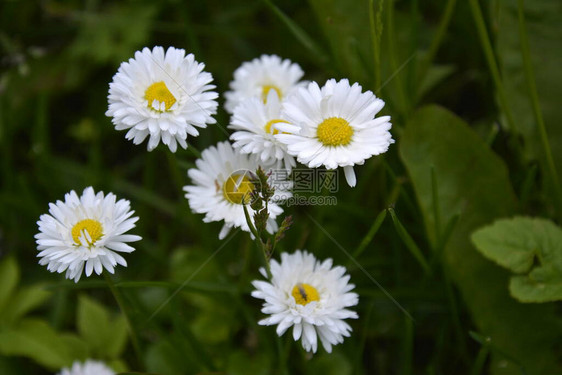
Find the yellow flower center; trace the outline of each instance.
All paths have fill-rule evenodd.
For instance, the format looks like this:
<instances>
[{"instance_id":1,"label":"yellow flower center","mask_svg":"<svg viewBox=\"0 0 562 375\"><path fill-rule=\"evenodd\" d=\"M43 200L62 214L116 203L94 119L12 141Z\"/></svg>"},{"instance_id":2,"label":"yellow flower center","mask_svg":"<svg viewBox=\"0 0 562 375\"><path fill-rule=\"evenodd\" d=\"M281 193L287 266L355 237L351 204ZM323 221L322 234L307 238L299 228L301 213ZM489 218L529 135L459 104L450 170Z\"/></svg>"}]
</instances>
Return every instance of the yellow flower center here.
<instances>
[{"instance_id":1,"label":"yellow flower center","mask_svg":"<svg viewBox=\"0 0 562 375\"><path fill-rule=\"evenodd\" d=\"M294 286L291 294L295 299L296 303L304 306L305 305L313 301L320 301L319 295L317 289L312 286L308 284L299 283Z\"/></svg>"},{"instance_id":2,"label":"yellow flower center","mask_svg":"<svg viewBox=\"0 0 562 375\"><path fill-rule=\"evenodd\" d=\"M279 131L276 129L274 127L272 132L272 126L277 123L288 123L287 121L279 119L273 119L266 123L265 127L264 125L264 129L268 134L272 134L274 135L279 134Z\"/></svg>"},{"instance_id":3,"label":"yellow flower center","mask_svg":"<svg viewBox=\"0 0 562 375\"><path fill-rule=\"evenodd\" d=\"M103 236L103 228L100 222L96 220L90 219L84 219L75 224L72 229L71 232L75 245L81 245L80 238L84 232L88 232L84 237L86 241L89 245L93 244Z\"/></svg>"},{"instance_id":4,"label":"yellow flower center","mask_svg":"<svg viewBox=\"0 0 562 375\"><path fill-rule=\"evenodd\" d=\"M254 188L254 185L252 184L247 176L238 174L232 174L224 183L222 188L225 199L230 202L236 204L241 204L244 199L244 204L248 204L251 198L250 195Z\"/></svg>"},{"instance_id":5,"label":"yellow flower center","mask_svg":"<svg viewBox=\"0 0 562 375\"><path fill-rule=\"evenodd\" d=\"M277 86L273 85L263 85L262 88L262 99L265 104L267 102L267 98L270 91L271 90L275 90L279 99L283 98L282 97L282 93L280 89Z\"/></svg>"},{"instance_id":6,"label":"yellow flower center","mask_svg":"<svg viewBox=\"0 0 562 375\"><path fill-rule=\"evenodd\" d=\"M176 103L176 99L173 95L169 90L164 82L160 81L152 84L146 89L144 98L148 101L148 106L150 109L154 109L152 106L154 100L165 103L165 110L168 111Z\"/></svg>"},{"instance_id":7,"label":"yellow flower center","mask_svg":"<svg viewBox=\"0 0 562 375\"><path fill-rule=\"evenodd\" d=\"M351 140L354 130L345 119L338 117L331 117L326 119L318 125L317 134L318 139L326 146L340 146L349 144Z\"/></svg>"}]
</instances>

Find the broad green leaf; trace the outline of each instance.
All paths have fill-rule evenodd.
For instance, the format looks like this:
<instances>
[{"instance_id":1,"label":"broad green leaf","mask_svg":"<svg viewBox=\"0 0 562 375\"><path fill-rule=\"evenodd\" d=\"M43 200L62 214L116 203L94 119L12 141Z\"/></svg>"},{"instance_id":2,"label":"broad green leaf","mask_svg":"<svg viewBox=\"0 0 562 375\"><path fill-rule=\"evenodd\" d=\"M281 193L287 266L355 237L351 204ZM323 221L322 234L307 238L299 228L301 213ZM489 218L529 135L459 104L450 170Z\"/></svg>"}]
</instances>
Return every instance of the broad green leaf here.
<instances>
[{"instance_id":1,"label":"broad green leaf","mask_svg":"<svg viewBox=\"0 0 562 375\"><path fill-rule=\"evenodd\" d=\"M0 313L3 310L14 290L19 281L19 269L17 263L13 257L8 257L0 263Z\"/></svg>"},{"instance_id":2,"label":"broad green leaf","mask_svg":"<svg viewBox=\"0 0 562 375\"><path fill-rule=\"evenodd\" d=\"M502 266L511 270L516 273L523 273L529 271L533 263L534 258L538 249L537 235L533 232L534 224L534 219L520 217L519 218L498 220L491 225L482 228L474 232L472 236L472 240L477 249L485 256Z\"/></svg>"},{"instance_id":3,"label":"broad green leaf","mask_svg":"<svg viewBox=\"0 0 562 375\"><path fill-rule=\"evenodd\" d=\"M532 62L540 104L547 130L548 136L559 178L562 177L562 128L559 124L562 113L560 102L562 95L562 76L559 72L562 64L562 50L559 45L562 38L562 23L559 18L562 11L562 2L549 0L526 0L525 5L525 18ZM528 158L544 160L544 150L540 140L537 125L534 117L528 88L525 78L518 27L518 0L505 0L493 2L492 13L497 10L497 14L493 15L494 26L491 30L496 30L497 47L502 78L510 106L516 120L516 125L523 135Z\"/></svg>"},{"instance_id":4,"label":"broad green leaf","mask_svg":"<svg viewBox=\"0 0 562 375\"><path fill-rule=\"evenodd\" d=\"M7 324L11 324L21 317L45 302L51 293L44 290L44 288L40 286L31 286L29 287L21 288L15 293L2 313L2 318Z\"/></svg>"},{"instance_id":5,"label":"broad green leaf","mask_svg":"<svg viewBox=\"0 0 562 375\"><path fill-rule=\"evenodd\" d=\"M412 181L423 215L428 237L436 244L434 208L432 196L431 169L433 165L438 188L439 212L442 223L448 223L456 214L461 214L445 248L442 261L459 289L476 325L481 332L492 339L501 350L514 358L518 358L530 374L545 374L562 373L562 367L553 346L559 339L559 332L551 328L558 326L553 306L522 304L511 298L506 287L509 275L506 271L486 259L471 245L470 236L474 230L498 218L512 215L515 209L515 199L504 163L498 158L467 124L450 112L437 106L428 106L417 111L408 124L401 140L400 153ZM495 375L520 374L519 366L492 356L491 373Z\"/></svg>"},{"instance_id":6,"label":"broad green leaf","mask_svg":"<svg viewBox=\"0 0 562 375\"><path fill-rule=\"evenodd\" d=\"M531 303L557 301L562 300L562 279L559 274L557 278L553 277L549 277L547 282L538 282L533 280L531 272L531 277L518 276L512 277L509 284L509 288L510 292L514 297L523 302L527 302Z\"/></svg>"},{"instance_id":7,"label":"broad green leaf","mask_svg":"<svg viewBox=\"0 0 562 375\"><path fill-rule=\"evenodd\" d=\"M77 316L77 327L79 332L88 344L94 355L104 358L116 359L122 352L126 343L127 333L127 327L124 317L120 316L113 319L110 318L110 314L103 305L84 295L79 297Z\"/></svg>"},{"instance_id":8,"label":"broad green leaf","mask_svg":"<svg viewBox=\"0 0 562 375\"><path fill-rule=\"evenodd\" d=\"M483 255L515 273L528 273L527 276L512 276L509 286L510 291L513 296L522 302L548 302L562 299L562 229L557 226L549 220L538 218L516 217L512 219L502 219L489 226L483 227L472 234L472 240L476 247ZM532 269L531 268L535 262L539 264Z\"/></svg>"},{"instance_id":9,"label":"broad green leaf","mask_svg":"<svg viewBox=\"0 0 562 375\"><path fill-rule=\"evenodd\" d=\"M11 329L0 332L0 354L8 356L22 356L30 358L39 364L53 370L58 369L71 364L74 358L72 347L68 346L66 340L59 335L44 321L32 319L21 320L19 325Z\"/></svg>"}]
</instances>

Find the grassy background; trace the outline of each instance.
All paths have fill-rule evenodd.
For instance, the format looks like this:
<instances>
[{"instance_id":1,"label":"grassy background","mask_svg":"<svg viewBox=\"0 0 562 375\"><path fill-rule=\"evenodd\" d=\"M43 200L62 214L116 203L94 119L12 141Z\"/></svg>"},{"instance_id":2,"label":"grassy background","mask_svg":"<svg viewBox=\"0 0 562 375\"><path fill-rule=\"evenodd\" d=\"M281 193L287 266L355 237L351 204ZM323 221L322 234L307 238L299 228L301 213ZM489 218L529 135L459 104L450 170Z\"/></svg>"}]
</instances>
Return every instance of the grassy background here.
<instances>
[{"instance_id":1,"label":"grassy background","mask_svg":"<svg viewBox=\"0 0 562 375\"><path fill-rule=\"evenodd\" d=\"M0 4L0 208L0 255L3 259L0 283L0 374L48 374L78 358L95 357L111 363L117 369L170 374L217 373L240 374L523 374L561 373L560 304L522 305L507 295L507 273L477 255L468 238L474 229L504 215L525 214L560 220L560 199L554 171L562 166L562 128L557 125L562 87L560 76L561 4L554 0L527 1L525 15L528 28L521 33L517 2L356 0L262 1L137 1L112 2L92 1L5 1ZM387 102L383 112L392 116L395 143L386 155L373 158L357 169L358 187L346 187L341 173L337 206L292 207L285 211L294 215L295 223L279 250L306 249L347 266L361 298L352 336L330 354L307 355L291 337L276 338L273 327L258 327L260 302L249 297L251 280L258 278L259 254L246 233L235 233L222 243L217 238L222 223L203 224L201 215L192 214L180 188L189 182L186 173L197 157L190 149L171 154L163 145L150 153L126 140L106 116L108 85L120 64L144 46L184 47L213 74L219 93L225 92L237 66L262 54L276 54L302 65L307 81L349 77ZM68 191L90 186L129 199L141 219L134 233L144 237L114 278L140 342L140 357L126 337L125 320L101 276L82 280L77 285L37 265L34 237L37 218ZM189 141L199 150L226 139L227 114L220 107L217 122ZM409 318L371 279L375 278L414 319ZM551 153L545 146L539 113L544 117ZM17 315L6 306L28 305ZM535 79L525 69L526 57L534 69ZM521 35L529 39L530 49L526 54ZM172 293L188 279L180 293Z\"/></svg>"}]
</instances>

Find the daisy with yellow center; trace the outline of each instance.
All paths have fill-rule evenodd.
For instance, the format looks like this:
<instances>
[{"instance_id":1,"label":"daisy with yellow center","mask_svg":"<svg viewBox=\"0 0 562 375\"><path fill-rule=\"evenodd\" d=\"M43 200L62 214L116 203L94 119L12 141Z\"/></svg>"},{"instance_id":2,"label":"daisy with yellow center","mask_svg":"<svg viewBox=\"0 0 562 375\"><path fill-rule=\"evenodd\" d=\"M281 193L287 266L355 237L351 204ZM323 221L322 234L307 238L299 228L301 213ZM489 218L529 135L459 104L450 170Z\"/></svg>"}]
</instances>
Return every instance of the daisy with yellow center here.
<instances>
[{"instance_id":1,"label":"daisy with yellow center","mask_svg":"<svg viewBox=\"0 0 562 375\"><path fill-rule=\"evenodd\" d=\"M277 325L276 331L279 336L285 333L288 328L293 327L293 337L295 341L302 339L303 348L307 351L317 352L318 339L327 352L331 352L332 346L343 342L344 337L349 337L352 328L343 320L358 318L357 314L348 308L354 306L358 303L358 294L351 292L355 286L349 283L349 278L344 267L340 266L332 267L332 260L319 261L311 254L305 251L297 250L294 254L282 253L280 263L275 260L270 261L271 279L267 281L256 280L252 282L255 289L252 293L253 297L265 300L262 312L271 316L259 321L260 325ZM261 269L262 276L267 277L265 270Z\"/></svg>"},{"instance_id":2,"label":"daisy with yellow center","mask_svg":"<svg viewBox=\"0 0 562 375\"><path fill-rule=\"evenodd\" d=\"M352 187L356 185L356 178L353 166L362 164L371 157L385 152L394 141L389 131L391 127L390 116L374 117L384 107L384 102L369 91L363 93L360 84L350 85L347 79L336 81L331 79L321 88L314 81L305 88L300 88L284 102L282 116L289 122L276 126L281 133L274 136L278 141L286 145L288 154L296 157L298 161L312 168L323 166L329 169L343 168L347 182Z\"/></svg>"},{"instance_id":3,"label":"daisy with yellow center","mask_svg":"<svg viewBox=\"0 0 562 375\"><path fill-rule=\"evenodd\" d=\"M246 204L251 217L254 212L249 205L251 201L250 195L253 190L252 175L259 166L266 168L255 156L243 154L226 142L220 142L215 146L211 146L203 151L200 159L196 160L196 168L188 169L188 175L192 181L192 185L184 186L185 196L189 202L191 210L205 215L202 221L207 222L224 221L223 226L219 234L220 239L224 239L232 228L240 228L245 231L250 231L245 218L243 205ZM266 229L272 234L278 227L274 219L284 211L279 204L291 195L286 189L291 184L287 181L278 181L273 179L280 177L271 174L269 182L274 185L278 185L284 188L277 189L273 198L268 207L270 216L268 220Z\"/></svg>"},{"instance_id":4,"label":"daisy with yellow center","mask_svg":"<svg viewBox=\"0 0 562 375\"><path fill-rule=\"evenodd\" d=\"M116 130L128 130L125 137L139 145L149 136L147 148L150 152L162 141L172 152L176 152L178 143L183 149L187 148L187 135L195 136L199 134L197 128L204 128L209 124L215 123L213 116L216 112L218 104L216 100L218 94L213 89L211 73L203 71L205 65L197 62L192 54L186 54L186 50L170 47L166 51L161 47L155 47L151 50L147 48L136 52L134 58L122 63L110 84L108 99L109 105L106 115L111 117Z\"/></svg>"},{"instance_id":5,"label":"daisy with yellow center","mask_svg":"<svg viewBox=\"0 0 562 375\"><path fill-rule=\"evenodd\" d=\"M289 171L296 166L295 158L288 154L286 145L276 139L275 135L279 134L278 125L288 122L281 116L282 104L275 90L270 90L265 104L260 98L250 98L245 100L235 108L231 121L228 127L234 131L230 138L233 142L233 147L245 154L252 154L259 158L260 162L275 169L285 168Z\"/></svg>"},{"instance_id":6,"label":"daisy with yellow center","mask_svg":"<svg viewBox=\"0 0 562 375\"><path fill-rule=\"evenodd\" d=\"M104 268L110 273L114 273L114 267L118 264L126 266L126 261L119 253L129 253L135 250L126 243L140 240L141 237L124 233L135 227L138 217L132 217L135 211L131 211L129 201L122 199L117 201L115 195L111 193L106 195L102 192L95 193L92 187L87 187L79 198L75 191L66 194L64 202L60 201L49 204L49 214L42 214L38 223L39 233L35 236L40 259L39 264L46 265L49 271L61 273L66 270L66 278L78 281L85 269L86 276L90 276L94 270L99 275Z\"/></svg>"},{"instance_id":7,"label":"daisy with yellow center","mask_svg":"<svg viewBox=\"0 0 562 375\"><path fill-rule=\"evenodd\" d=\"M282 60L279 56L273 55L263 55L260 57L248 62L244 62L234 73L234 79L230 84L230 91L225 92L225 108L230 114L234 113L236 107L247 99L254 98L261 100L264 104L268 103L270 94L275 93L279 100L284 100L294 89L303 84L299 81L303 77L303 72L299 65L287 59Z\"/></svg>"}]
</instances>

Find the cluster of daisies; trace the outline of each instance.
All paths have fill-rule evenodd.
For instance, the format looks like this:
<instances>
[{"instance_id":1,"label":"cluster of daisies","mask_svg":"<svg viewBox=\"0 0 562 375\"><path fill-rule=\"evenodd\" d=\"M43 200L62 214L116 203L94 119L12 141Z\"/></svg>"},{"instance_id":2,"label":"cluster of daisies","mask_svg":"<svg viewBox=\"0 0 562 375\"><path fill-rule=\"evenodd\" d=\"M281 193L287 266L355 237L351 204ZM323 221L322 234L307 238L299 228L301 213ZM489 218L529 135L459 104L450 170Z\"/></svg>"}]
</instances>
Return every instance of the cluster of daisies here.
<instances>
[{"instance_id":1,"label":"cluster of daisies","mask_svg":"<svg viewBox=\"0 0 562 375\"><path fill-rule=\"evenodd\" d=\"M322 86L315 82L302 81L304 73L299 65L275 56L266 55L240 65L225 95L224 109L232 116L227 128L232 130L229 141L220 142L203 150L194 168L187 171L192 183L184 188L190 207L196 213L204 214L203 222L224 222L218 238L224 238L233 227L250 232L244 213L244 206L253 214L248 202L254 187L251 173L258 169L286 171L287 180L270 182L277 188L268 208L267 232L274 233L278 228L276 219L283 211L282 202L291 196L289 175L298 162L310 168L343 169L347 183L352 187L356 185L355 165L362 165L368 158L385 152L392 142L390 116L375 117L385 104L370 91L363 92L359 83L330 79ZM126 130L126 138L139 145L148 138L147 147L150 152L161 142L173 152L188 148L188 135L195 137L209 124L216 124L217 97L211 74L204 71L204 65L182 49L156 47L135 52L134 58L122 63L110 84L107 113L117 130ZM259 323L276 326L279 336L292 326L295 341L301 338L304 350L316 352L318 338L328 352L350 334L352 328L343 320L357 317L356 313L346 308L357 305L358 299L344 267L333 267L331 259L320 262L310 253L298 250L292 254L282 253L280 262L271 260L271 276L268 281L254 281L254 297L264 300L262 312L270 316ZM128 265L121 254L135 251L128 243L142 240L138 235L128 234L138 220L128 201L87 187L80 196L73 190L63 200L49 205L49 213L40 217L36 239L41 264L53 272L66 273L66 277L78 282L83 272L88 276L106 270L112 274L116 265ZM87 374L85 368L101 364L92 362L63 370L62 374Z\"/></svg>"}]
</instances>

